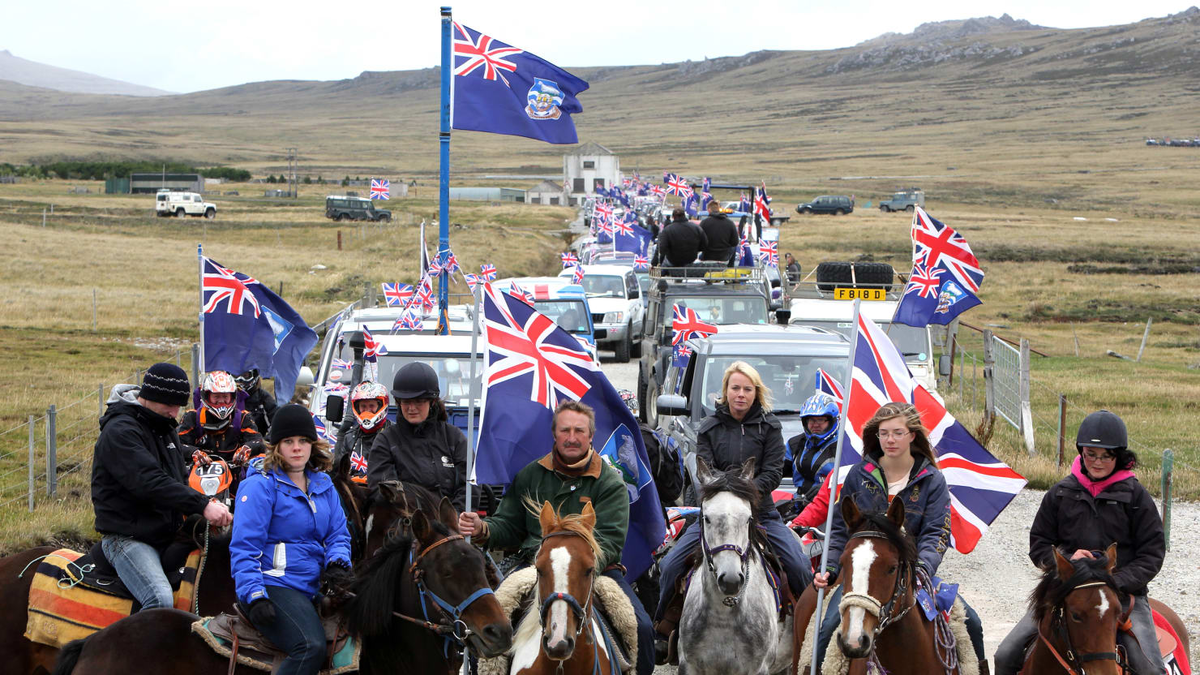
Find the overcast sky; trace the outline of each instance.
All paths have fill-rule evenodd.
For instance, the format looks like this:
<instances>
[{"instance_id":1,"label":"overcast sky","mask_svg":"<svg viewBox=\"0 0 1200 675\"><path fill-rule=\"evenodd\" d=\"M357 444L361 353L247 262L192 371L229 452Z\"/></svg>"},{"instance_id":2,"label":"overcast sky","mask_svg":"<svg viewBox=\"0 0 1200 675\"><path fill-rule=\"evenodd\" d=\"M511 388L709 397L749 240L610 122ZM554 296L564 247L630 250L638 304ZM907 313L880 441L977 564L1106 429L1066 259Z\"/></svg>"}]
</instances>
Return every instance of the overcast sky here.
<instances>
[{"instance_id":1,"label":"overcast sky","mask_svg":"<svg viewBox=\"0 0 1200 675\"><path fill-rule=\"evenodd\" d=\"M258 81L283 79L332 80L355 77L364 70L405 70L439 64L439 3L420 0L364 3L297 0L288 3L251 0L209 0L188 3L136 0L102 3L91 0L14 0L5 3L0 30L0 48L26 59L176 92L188 92ZM743 54L760 49L809 50L847 47L885 32L910 32L922 22L1007 14L1049 27L1072 28L1122 24L1184 11L1190 0L1144 0L1140 2L1097 2L1093 0L912 0L601 0L597 2L461 0L452 4L457 21L565 67L649 64Z\"/></svg>"}]
</instances>

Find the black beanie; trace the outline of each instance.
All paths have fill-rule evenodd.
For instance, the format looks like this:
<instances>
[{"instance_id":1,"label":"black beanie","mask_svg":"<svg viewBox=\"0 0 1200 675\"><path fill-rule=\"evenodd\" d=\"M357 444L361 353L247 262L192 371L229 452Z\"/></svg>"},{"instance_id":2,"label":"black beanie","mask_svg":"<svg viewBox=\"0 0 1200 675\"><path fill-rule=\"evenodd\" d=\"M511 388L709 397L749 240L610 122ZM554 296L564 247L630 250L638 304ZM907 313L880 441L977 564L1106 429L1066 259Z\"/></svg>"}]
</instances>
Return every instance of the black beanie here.
<instances>
[{"instance_id":1,"label":"black beanie","mask_svg":"<svg viewBox=\"0 0 1200 675\"><path fill-rule=\"evenodd\" d=\"M170 363L162 362L153 365L145 372L139 393L140 398L169 405L186 406L191 398L191 390L186 372L180 367Z\"/></svg>"},{"instance_id":2,"label":"black beanie","mask_svg":"<svg viewBox=\"0 0 1200 675\"><path fill-rule=\"evenodd\" d=\"M313 417L304 406L296 404L289 404L279 408L270 424L268 442L275 444L286 438L300 436L307 438L315 442L318 438Z\"/></svg>"}]
</instances>

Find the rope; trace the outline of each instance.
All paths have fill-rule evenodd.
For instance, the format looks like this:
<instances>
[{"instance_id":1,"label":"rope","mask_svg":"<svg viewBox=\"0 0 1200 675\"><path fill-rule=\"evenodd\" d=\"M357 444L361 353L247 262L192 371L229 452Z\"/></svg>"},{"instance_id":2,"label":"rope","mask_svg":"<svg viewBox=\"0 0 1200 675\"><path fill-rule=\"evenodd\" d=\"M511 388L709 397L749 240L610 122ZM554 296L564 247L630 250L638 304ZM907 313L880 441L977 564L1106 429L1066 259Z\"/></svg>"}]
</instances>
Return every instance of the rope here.
<instances>
[{"instance_id":1,"label":"rope","mask_svg":"<svg viewBox=\"0 0 1200 675\"><path fill-rule=\"evenodd\" d=\"M60 578L56 582L59 588L70 588L81 583L84 575L94 569L95 565L91 564L80 566L73 561L57 553L53 553L36 557L27 564L18 575L18 578L22 578L24 574L32 565L52 556L59 557L66 561L68 567L74 567L79 573L71 573L71 579L64 584L64 580Z\"/></svg>"},{"instance_id":2,"label":"rope","mask_svg":"<svg viewBox=\"0 0 1200 675\"><path fill-rule=\"evenodd\" d=\"M200 586L209 548L210 533L210 529L205 521L204 536L204 542L193 588L193 614L199 615L199 609L198 604L199 600Z\"/></svg>"},{"instance_id":3,"label":"rope","mask_svg":"<svg viewBox=\"0 0 1200 675\"><path fill-rule=\"evenodd\" d=\"M855 592L844 592L844 593L839 605L839 613L844 611L848 608L861 608L873 616L878 619L882 611L883 604L869 595Z\"/></svg>"},{"instance_id":4,"label":"rope","mask_svg":"<svg viewBox=\"0 0 1200 675\"><path fill-rule=\"evenodd\" d=\"M940 612L936 612L933 620L935 643L935 652L947 675L954 673L958 667L958 661L957 642L947 618ZM918 588L924 587L930 595L931 601L936 597L934 587L927 572L918 564L915 571L916 583Z\"/></svg>"}]
</instances>

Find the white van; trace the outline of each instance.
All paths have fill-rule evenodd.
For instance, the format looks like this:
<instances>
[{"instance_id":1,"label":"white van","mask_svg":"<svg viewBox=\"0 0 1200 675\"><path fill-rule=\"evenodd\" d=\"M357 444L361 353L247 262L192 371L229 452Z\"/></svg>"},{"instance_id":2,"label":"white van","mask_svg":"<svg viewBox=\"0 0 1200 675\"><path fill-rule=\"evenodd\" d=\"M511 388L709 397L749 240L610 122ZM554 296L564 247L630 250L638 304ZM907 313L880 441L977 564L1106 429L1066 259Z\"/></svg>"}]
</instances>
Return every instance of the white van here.
<instances>
[{"instance_id":1,"label":"white van","mask_svg":"<svg viewBox=\"0 0 1200 675\"><path fill-rule=\"evenodd\" d=\"M176 192L161 190L156 194L156 215L161 217L174 216L180 218L190 215L196 217L202 216L208 219L214 219L217 211L215 204L203 201L201 195L191 192Z\"/></svg>"}]
</instances>

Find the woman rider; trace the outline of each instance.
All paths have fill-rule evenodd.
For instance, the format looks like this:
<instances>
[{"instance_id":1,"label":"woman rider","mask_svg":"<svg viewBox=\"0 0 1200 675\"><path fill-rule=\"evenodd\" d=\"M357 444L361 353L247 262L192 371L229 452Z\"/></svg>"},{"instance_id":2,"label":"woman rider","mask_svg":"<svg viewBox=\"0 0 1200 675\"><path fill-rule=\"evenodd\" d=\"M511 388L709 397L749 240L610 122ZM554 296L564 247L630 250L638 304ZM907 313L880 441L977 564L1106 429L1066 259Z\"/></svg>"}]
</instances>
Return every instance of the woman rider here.
<instances>
[{"instance_id":1,"label":"woman rider","mask_svg":"<svg viewBox=\"0 0 1200 675\"><path fill-rule=\"evenodd\" d=\"M448 497L457 511L465 508L465 488L467 441L462 431L448 422L445 406L441 400L437 375L431 366L423 362L415 361L404 366L394 375L392 393L400 410L395 424L379 432L368 457L367 485L373 496L380 481L397 480L417 484L440 496Z\"/></svg>"},{"instance_id":2,"label":"woman rider","mask_svg":"<svg viewBox=\"0 0 1200 675\"><path fill-rule=\"evenodd\" d=\"M1155 629L1147 598L1147 586L1161 568L1165 555L1165 536L1162 522L1152 498L1133 473L1138 457L1128 449L1128 435L1124 422L1112 412L1101 410L1087 416L1080 425L1076 441L1078 455L1072 463L1070 474L1047 491L1030 530L1030 559L1044 569L1054 565L1053 549L1057 548L1072 560L1100 556L1111 543L1117 543L1117 565L1113 576L1120 592L1133 596L1133 607L1130 617L1136 642L1122 631L1118 637L1135 672L1144 675L1165 672L1159 651L1153 648L1146 653L1136 645L1157 645ZM1037 626L1030 611L1012 630L997 649L995 660L997 674L1016 674L1023 665L1026 647L1037 636Z\"/></svg>"},{"instance_id":3,"label":"woman rider","mask_svg":"<svg viewBox=\"0 0 1200 675\"><path fill-rule=\"evenodd\" d=\"M716 402L716 412L702 421L697 432L697 456L718 471L738 470L747 459L754 459L756 474L754 481L762 498L757 508L759 522L786 572L793 597L798 597L811 580L811 566L803 557L795 537L784 524L774 506L771 493L780 483L783 468L784 448L780 423L771 412L771 394L756 370L746 362L736 361L725 370L722 383L722 397ZM656 656L661 663L666 660L670 635L677 624L682 610L682 594L676 594L676 586L699 542L700 526L694 523L680 535L675 545L661 562L661 595L656 614Z\"/></svg>"},{"instance_id":4,"label":"woman rider","mask_svg":"<svg viewBox=\"0 0 1200 675\"><path fill-rule=\"evenodd\" d=\"M861 511L884 512L893 498L902 499L905 505L905 530L914 537L918 554L918 565L932 578L936 573L949 544L951 519L949 491L944 477L938 469L935 456L917 409L910 403L892 402L881 407L862 428L863 458L848 472L839 499L853 499ZM813 583L818 589L828 587L838 577L840 560L849 535L839 507L835 512L829 537L826 569L816 574ZM815 658L822 664L826 648L840 618L838 609L844 584L827 597ZM963 599L967 627L977 657L982 663L985 659L982 626L977 614Z\"/></svg>"},{"instance_id":5,"label":"woman rider","mask_svg":"<svg viewBox=\"0 0 1200 675\"><path fill-rule=\"evenodd\" d=\"M831 471L838 437L839 408L833 398L827 394L816 393L804 402L799 413L804 431L787 442L793 458L793 480L796 490L797 507L802 509L815 498L825 477Z\"/></svg>"}]
</instances>

